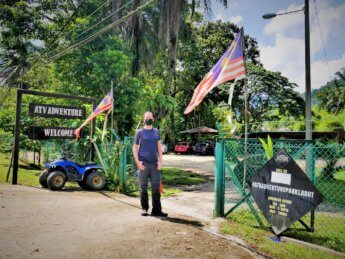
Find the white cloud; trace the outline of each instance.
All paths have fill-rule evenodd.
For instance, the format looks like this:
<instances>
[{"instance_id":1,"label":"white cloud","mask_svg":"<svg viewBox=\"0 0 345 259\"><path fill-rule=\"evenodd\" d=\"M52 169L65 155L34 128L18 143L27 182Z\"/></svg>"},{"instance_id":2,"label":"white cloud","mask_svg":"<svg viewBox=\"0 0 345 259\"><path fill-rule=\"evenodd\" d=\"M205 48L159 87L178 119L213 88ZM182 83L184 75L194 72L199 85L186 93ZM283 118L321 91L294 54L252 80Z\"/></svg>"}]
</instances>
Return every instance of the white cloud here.
<instances>
[{"instance_id":1,"label":"white cloud","mask_svg":"<svg viewBox=\"0 0 345 259\"><path fill-rule=\"evenodd\" d=\"M345 52L342 57L338 59L332 60L328 62L329 66L330 73L329 75L327 64L325 61L318 61L312 62L311 67L311 82L312 88L319 88L319 86L325 85L327 82L334 78L334 74L338 71L345 66Z\"/></svg>"},{"instance_id":2,"label":"white cloud","mask_svg":"<svg viewBox=\"0 0 345 259\"><path fill-rule=\"evenodd\" d=\"M317 7L321 30L324 42L326 46L330 39L333 37L341 41L345 41L344 26L345 28L345 16L344 18L345 10L345 3L335 8L331 6L327 1L317 1ZM322 50L322 43L319 26L316 17L315 7L314 4L311 4L310 11L312 19L310 23L311 29L311 53L313 54L321 50Z\"/></svg>"},{"instance_id":3,"label":"white cloud","mask_svg":"<svg viewBox=\"0 0 345 259\"><path fill-rule=\"evenodd\" d=\"M213 19L217 21L219 20L224 21L223 15L221 14L219 14Z\"/></svg>"},{"instance_id":4,"label":"white cloud","mask_svg":"<svg viewBox=\"0 0 345 259\"><path fill-rule=\"evenodd\" d=\"M279 71L291 81L299 85L298 91L304 92L305 76L304 29L304 15L302 14L279 16L273 19L264 27L264 33L274 35L275 40L273 45L259 45L261 52L261 61L268 70ZM327 44L334 40L340 43L339 49L343 49L343 43L345 39L344 29L345 25L345 3L336 7L332 7L328 1L317 1L318 11L320 20L320 24L327 52ZM314 4L312 1L310 5L311 45L311 68L312 90L320 87L330 80L327 64L324 60L316 59L316 54L323 54L323 48L315 12ZM345 49L342 57L334 58L328 62L330 69L331 77L334 77L334 73L345 66ZM285 12L303 8L303 6L292 5L286 10L281 10L278 12Z\"/></svg>"},{"instance_id":5,"label":"white cloud","mask_svg":"<svg viewBox=\"0 0 345 259\"><path fill-rule=\"evenodd\" d=\"M267 34L271 34L288 32L289 31L294 30L299 27L302 23L303 25L304 17L303 12L299 13L278 16L277 17L273 19L265 26L264 31ZM299 10L303 8L303 5L296 5L292 4L294 5L289 6L287 10L280 10L276 12L278 13L282 13L291 11L295 10Z\"/></svg>"},{"instance_id":6,"label":"white cloud","mask_svg":"<svg viewBox=\"0 0 345 259\"><path fill-rule=\"evenodd\" d=\"M300 84L301 83L298 79L300 78L301 70L303 74L304 68L304 40L296 38L289 38L281 34L276 34L275 42L273 46L265 46L259 45L261 60L265 67L266 68L273 71L281 71L283 75L290 79L290 81Z\"/></svg>"},{"instance_id":7,"label":"white cloud","mask_svg":"<svg viewBox=\"0 0 345 259\"><path fill-rule=\"evenodd\" d=\"M243 21L243 19L241 15L237 15L239 16L231 16L229 20L231 23L237 24Z\"/></svg>"}]
</instances>

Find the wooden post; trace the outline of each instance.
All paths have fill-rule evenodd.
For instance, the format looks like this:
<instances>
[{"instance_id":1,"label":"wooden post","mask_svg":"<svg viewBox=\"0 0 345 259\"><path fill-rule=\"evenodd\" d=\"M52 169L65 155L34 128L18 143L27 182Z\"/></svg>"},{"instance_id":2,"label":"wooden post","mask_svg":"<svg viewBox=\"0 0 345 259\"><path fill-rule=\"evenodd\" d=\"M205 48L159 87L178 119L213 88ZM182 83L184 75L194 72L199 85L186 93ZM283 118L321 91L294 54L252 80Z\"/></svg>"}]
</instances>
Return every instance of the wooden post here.
<instances>
[{"instance_id":1,"label":"wooden post","mask_svg":"<svg viewBox=\"0 0 345 259\"><path fill-rule=\"evenodd\" d=\"M15 122L14 138L13 159L13 169L12 180L12 184L15 185L17 184L18 170L19 150L20 127L21 111L22 98L22 94L21 89L18 89L17 92L16 115Z\"/></svg>"}]
</instances>

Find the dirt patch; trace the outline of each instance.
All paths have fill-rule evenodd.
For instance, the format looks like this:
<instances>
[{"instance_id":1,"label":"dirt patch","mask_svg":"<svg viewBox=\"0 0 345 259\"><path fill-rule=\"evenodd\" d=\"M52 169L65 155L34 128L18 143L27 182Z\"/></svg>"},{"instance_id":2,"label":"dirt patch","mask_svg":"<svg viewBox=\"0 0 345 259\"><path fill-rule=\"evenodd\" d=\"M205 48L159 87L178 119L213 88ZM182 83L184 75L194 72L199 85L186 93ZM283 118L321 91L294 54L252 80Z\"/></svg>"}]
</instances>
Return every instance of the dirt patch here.
<instances>
[{"instance_id":1,"label":"dirt patch","mask_svg":"<svg viewBox=\"0 0 345 259\"><path fill-rule=\"evenodd\" d=\"M133 199L127 203L127 197L118 194L104 195L100 193L82 191L80 188L56 192L29 187L0 185L0 246L1 256L14 258L23 257L80 257L143 258L170 257L197 258L227 258L232 257L249 258L253 256L250 252L221 238L207 233L200 229L205 223L192 218L172 213L169 213L169 218L165 220L153 217L141 217L139 208L133 205Z\"/></svg>"}]
</instances>

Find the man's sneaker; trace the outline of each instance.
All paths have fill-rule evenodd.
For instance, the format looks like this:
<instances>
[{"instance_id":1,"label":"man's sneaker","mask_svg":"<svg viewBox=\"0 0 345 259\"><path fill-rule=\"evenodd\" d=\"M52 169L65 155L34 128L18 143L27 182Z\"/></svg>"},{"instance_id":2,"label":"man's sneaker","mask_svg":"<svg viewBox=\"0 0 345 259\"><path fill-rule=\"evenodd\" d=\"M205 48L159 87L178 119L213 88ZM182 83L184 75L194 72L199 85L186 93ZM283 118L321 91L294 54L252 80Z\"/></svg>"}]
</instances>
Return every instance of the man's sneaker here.
<instances>
[{"instance_id":1,"label":"man's sneaker","mask_svg":"<svg viewBox=\"0 0 345 259\"><path fill-rule=\"evenodd\" d=\"M144 216L148 216L148 214L147 210L142 210L141 215Z\"/></svg>"},{"instance_id":2,"label":"man's sneaker","mask_svg":"<svg viewBox=\"0 0 345 259\"><path fill-rule=\"evenodd\" d=\"M161 212L152 212L151 215L153 216L162 217L166 217L169 215L167 213Z\"/></svg>"}]
</instances>

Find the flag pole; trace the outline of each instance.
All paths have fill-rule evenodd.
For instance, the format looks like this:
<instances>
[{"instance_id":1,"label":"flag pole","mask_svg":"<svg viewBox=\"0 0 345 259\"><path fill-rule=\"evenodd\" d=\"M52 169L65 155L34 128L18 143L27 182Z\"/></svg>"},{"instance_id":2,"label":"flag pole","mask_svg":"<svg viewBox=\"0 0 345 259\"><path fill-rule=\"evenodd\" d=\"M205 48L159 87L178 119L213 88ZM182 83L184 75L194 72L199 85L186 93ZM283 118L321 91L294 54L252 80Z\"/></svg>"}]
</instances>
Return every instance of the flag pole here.
<instances>
[{"instance_id":1,"label":"flag pole","mask_svg":"<svg viewBox=\"0 0 345 259\"><path fill-rule=\"evenodd\" d=\"M114 92L113 85L113 81L111 81L111 87L112 99L112 103L111 118L111 123L110 128L113 129L114 129L114 120L113 122L114 118L113 119L114 115L113 117L114 113ZM111 142L109 143L112 143L113 139L113 134L110 134L111 138Z\"/></svg>"},{"instance_id":2,"label":"flag pole","mask_svg":"<svg viewBox=\"0 0 345 259\"><path fill-rule=\"evenodd\" d=\"M243 184L243 190L245 190L245 186L247 173L247 161L248 141L248 89L247 70L246 66L245 49L244 29L243 26L241 30L242 32L242 47L244 63L245 67L246 75L244 79L244 91L245 111L245 139L244 158L244 165Z\"/></svg>"}]
</instances>

